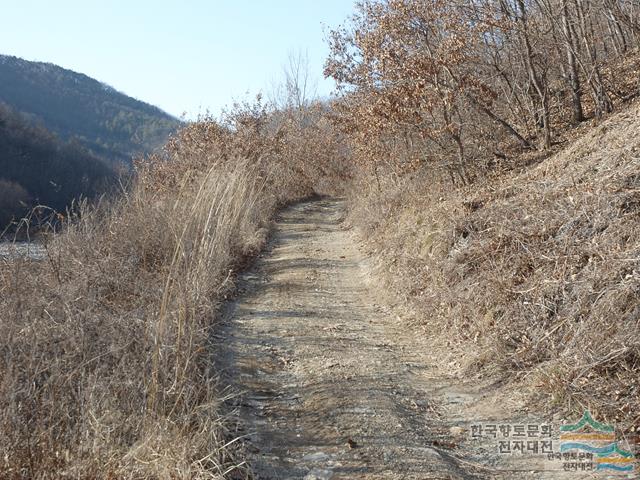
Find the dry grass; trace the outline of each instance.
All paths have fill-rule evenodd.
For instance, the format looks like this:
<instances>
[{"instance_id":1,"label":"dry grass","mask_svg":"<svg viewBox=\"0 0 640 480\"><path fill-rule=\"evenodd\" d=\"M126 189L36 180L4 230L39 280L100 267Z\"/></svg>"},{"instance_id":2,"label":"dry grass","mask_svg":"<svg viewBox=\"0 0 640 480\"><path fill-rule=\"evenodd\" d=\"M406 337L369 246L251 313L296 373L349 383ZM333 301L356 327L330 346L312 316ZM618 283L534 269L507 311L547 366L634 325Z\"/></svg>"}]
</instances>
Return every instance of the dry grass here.
<instances>
[{"instance_id":1,"label":"dry grass","mask_svg":"<svg viewBox=\"0 0 640 480\"><path fill-rule=\"evenodd\" d=\"M207 330L216 305L231 288L230 271L237 259L260 248L270 210L261 210L264 192L260 180L242 161L232 168L215 167L200 175L185 173L183 187L173 195L158 195L139 186L107 210L85 211L82 219L48 245L46 262L35 264L23 261L5 262L1 279L3 379L0 395L3 404L1 417L4 476L46 477L48 472L56 472L54 476L194 478L220 475L229 464L223 452L215 449L224 443L214 377L207 369Z\"/></svg>"},{"instance_id":2,"label":"dry grass","mask_svg":"<svg viewBox=\"0 0 640 480\"><path fill-rule=\"evenodd\" d=\"M206 118L182 131L161 154L139 163L137 181L119 199L97 207L85 207L68 221L65 231L47 242L45 260L40 262L0 259L0 353L0 478L221 478L230 470L240 479L246 469L230 452L221 405L224 399L217 387L208 344L216 310L233 289L234 273L264 245L271 216L279 205L313 193L312 176L318 174L318 159L331 156L331 143L318 122L303 128L293 122L286 128L272 128L266 111L257 116L242 110L247 126L223 127ZM286 152L277 147L285 135L290 148ZM315 158L293 158L303 152Z\"/></svg>"},{"instance_id":3,"label":"dry grass","mask_svg":"<svg viewBox=\"0 0 640 480\"><path fill-rule=\"evenodd\" d=\"M635 105L595 128L565 150L533 166L495 176L465 188L452 189L438 179L425 176L388 183L380 195L372 185L368 195L353 195L351 218L362 229L378 259L380 271L390 287L413 308L426 331L452 352L452 358L463 359L462 369L487 369L529 384L532 393L545 392L548 406L579 410L588 406L604 419L613 420L628 429L639 428L640 386L640 171L640 108Z\"/></svg>"}]
</instances>

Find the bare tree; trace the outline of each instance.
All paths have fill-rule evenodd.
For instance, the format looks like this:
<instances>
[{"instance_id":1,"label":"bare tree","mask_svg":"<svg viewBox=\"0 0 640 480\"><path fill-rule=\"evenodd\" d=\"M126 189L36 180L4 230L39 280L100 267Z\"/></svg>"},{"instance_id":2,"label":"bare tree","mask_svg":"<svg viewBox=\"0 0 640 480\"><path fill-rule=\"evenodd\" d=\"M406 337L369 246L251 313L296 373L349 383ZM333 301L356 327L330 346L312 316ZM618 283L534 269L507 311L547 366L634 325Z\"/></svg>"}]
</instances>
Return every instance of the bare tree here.
<instances>
[{"instance_id":1,"label":"bare tree","mask_svg":"<svg viewBox=\"0 0 640 480\"><path fill-rule=\"evenodd\" d=\"M275 82L272 87L269 96L270 101L278 110L289 110L302 111L309 107L317 98L317 81L311 73L309 57L306 51L297 50L288 52L287 60L282 69L281 79Z\"/></svg>"},{"instance_id":2,"label":"bare tree","mask_svg":"<svg viewBox=\"0 0 640 480\"><path fill-rule=\"evenodd\" d=\"M612 92L623 100L630 97L624 78L616 78L610 73L619 56L637 42L640 31L640 3L636 0L409 0L360 0L349 24L331 32L329 37L330 55L325 66L325 75L333 78L345 94L336 113L341 126L352 138L362 165L391 167L391 171L404 172L426 165L445 166L457 181L467 182L469 166L484 156L506 158L503 152L514 147L527 148L534 144L547 150L567 124L580 122L590 115L598 117L613 110ZM289 88L290 98L296 100L298 88ZM592 101L584 101L590 93Z\"/></svg>"}]
</instances>

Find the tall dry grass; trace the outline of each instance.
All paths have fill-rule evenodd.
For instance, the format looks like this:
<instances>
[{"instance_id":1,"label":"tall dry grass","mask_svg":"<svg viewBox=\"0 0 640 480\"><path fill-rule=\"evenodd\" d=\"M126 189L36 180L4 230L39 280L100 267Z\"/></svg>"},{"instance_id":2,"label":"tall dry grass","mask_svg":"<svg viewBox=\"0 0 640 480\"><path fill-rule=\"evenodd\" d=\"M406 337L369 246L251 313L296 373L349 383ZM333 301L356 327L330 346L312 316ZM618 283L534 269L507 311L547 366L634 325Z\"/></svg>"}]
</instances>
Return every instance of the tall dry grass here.
<instances>
[{"instance_id":1,"label":"tall dry grass","mask_svg":"<svg viewBox=\"0 0 640 480\"><path fill-rule=\"evenodd\" d=\"M47 245L47 261L36 264L20 260L4 262L1 279L3 321L0 326L3 350L1 400L3 471L5 476L102 476L180 477L219 476L229 465L223 450L216 451L224 442L213 373L208 371L207 332L216 305L231 288L231 270L236 260L260 247L269 213L262 204L263 186L256 174L241 161L232 167L214 167L201 174L185 172L181 189L169 196L137 187L108 210L83 211L82 219Z\"/></svg>"},{"instance_id":2,"label":"tall dry grass","mask_svg":"<svg viewBox=\"0 0 640 480\"><path fill-rule=\"evenodd\" d=\"M267 236L271 217L280 204L314 193L313 182L322 158L329 158L335 143L316 122L303 127L281 113L240 109L235 114L233 128L207 118L182 130L162 152L137 164L137 180L115 200L96 206L85 206L70 216L63 232L47 240L45 260L0 259L0 478L223 478L227 472L242 479L247 468L225 445L235 440L227 435L222 405L224 395L217 386L208 342L218 306L232 293L235 274L261 248ZM280 148L284 138L289 146Z\"/></svg>"}]
</instances>

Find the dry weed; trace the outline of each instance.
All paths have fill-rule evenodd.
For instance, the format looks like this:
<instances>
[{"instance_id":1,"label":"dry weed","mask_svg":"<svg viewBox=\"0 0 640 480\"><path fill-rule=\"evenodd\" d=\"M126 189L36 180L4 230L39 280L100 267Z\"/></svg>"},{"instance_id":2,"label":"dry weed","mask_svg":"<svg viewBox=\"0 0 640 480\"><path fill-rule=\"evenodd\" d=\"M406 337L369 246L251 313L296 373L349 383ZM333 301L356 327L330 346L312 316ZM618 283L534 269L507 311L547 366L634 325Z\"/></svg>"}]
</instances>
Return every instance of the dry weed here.
<instances>
[{"instance_id":1,"label":"dry weed","mask_svg":"<svg viewBox=\"0 0 640 480\"><path fill-rule=\"evenodd\" d=\"M445 183L426 176L394 182L387 178L381 194L372 180L367 197L359 193L353 196L351 218L371 241L388 285L412 305L434 339L439 338L469 368L488 368L512 379L525 378L532 392L543 390L552 405L580 410L587 406L603 417L629 429L639 427L640 387L640 303L640 143L637 133L640 128L640 108L636 105L604 122L567 149L519 172L512 171L466 188L448 189Z\"/></svg>"},{"instance_id":2,"label":"dry weed","mask_svg":"<svg viewBox=\"0 0 640 480\"><path fill-rule=\"evenodd\" d=\"M136 182L110 204L82 208L68 219L64 232L47 241L44 261L0 259L0 353L0 477L6 478L221 478L231 470L240 477L246 469L225 445L234 440L227 433L221 407L225 396L218 390L208 342L217 308L232 291L236 271L263 246L271 217L280 204L314 193L313 180L327 170L338 140L320 118L304 126L288 115L240 107L231 118L232 127L206 119L185 128L161 153L139 162Z\"/></svg>"}]
</instances>

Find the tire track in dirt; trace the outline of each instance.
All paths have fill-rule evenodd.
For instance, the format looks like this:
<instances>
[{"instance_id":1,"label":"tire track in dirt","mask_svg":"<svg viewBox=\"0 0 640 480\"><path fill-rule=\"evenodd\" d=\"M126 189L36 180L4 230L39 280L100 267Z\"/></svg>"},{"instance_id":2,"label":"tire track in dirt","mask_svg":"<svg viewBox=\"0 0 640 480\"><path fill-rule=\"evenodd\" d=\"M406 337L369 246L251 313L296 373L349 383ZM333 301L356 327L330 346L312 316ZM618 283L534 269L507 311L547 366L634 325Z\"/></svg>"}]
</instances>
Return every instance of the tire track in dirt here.
<instances>
[{"instance_id":1,"label":"tire track in dirt","mask_svg":"<svg viewBox=\"0 0 640 480\"><path fill-rule=\"evenodd\" d=\"M238 301L231 304L219 331L218 360L225 381L239 394L234 400L239 412L238 435L245 435L250 464L258 479L461 479L484 478L459 461L445 448L447 431L431 403L433 387L429 380L433 373L424 358L423 346L383 305L379 305L370 285L363 255L359 252L351 232L342 227L344 204L340 200L316 199L289 206L279 216L269 246L250 271L240 277Z\"/></svg>"}]
</instances>

